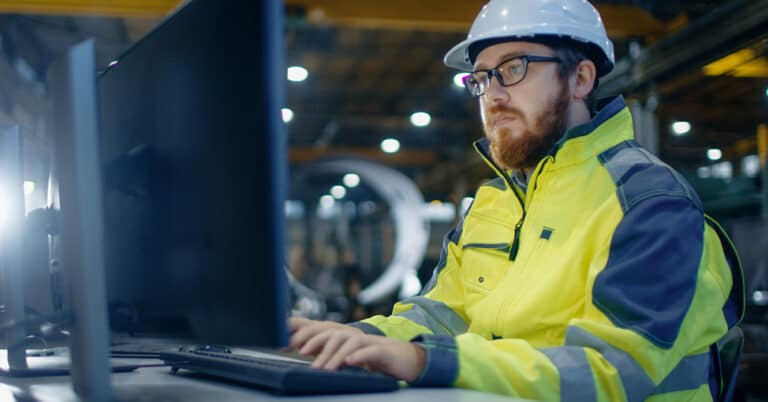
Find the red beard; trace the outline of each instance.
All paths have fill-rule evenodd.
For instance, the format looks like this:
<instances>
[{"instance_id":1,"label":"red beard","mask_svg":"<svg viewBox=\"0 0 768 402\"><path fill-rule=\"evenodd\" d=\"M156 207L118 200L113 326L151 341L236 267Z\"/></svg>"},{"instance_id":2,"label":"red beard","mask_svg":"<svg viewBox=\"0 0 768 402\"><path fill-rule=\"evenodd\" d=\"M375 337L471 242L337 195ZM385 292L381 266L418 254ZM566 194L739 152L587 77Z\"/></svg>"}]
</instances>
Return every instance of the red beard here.
<instances>
[{"instance_id":1,"label":"red beard","mask_svg":"<svg viewBox=\"0 0 768 402\"><path fill-rule=\"evenodd\" d=\"M533 125L528 125L520 135L515 135L509 127L496 128L486 126L486 135L489 139L491 154L495 162L503 168L515 170L521 170L535 167L541 159L545 157L559 139L563 136L567 122L567 115L570 98L566 86L562 85L559 94L549 103L549 107L545 109L536 117ZM517 109L498 105L489 109L487 115L492 117L491 122L501 115L507 114L517 117L520 121L525 122L523 113Z\"/></svg>"}]
</instances>

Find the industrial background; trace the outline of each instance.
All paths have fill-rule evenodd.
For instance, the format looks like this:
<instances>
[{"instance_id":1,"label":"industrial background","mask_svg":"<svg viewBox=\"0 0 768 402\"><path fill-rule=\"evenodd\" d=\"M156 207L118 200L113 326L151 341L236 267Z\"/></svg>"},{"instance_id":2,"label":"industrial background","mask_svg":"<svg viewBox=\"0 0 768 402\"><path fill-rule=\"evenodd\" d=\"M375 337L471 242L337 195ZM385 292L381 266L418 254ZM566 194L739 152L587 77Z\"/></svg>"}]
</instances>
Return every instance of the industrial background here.
<instances>
[{"instance_id":1,"label":"industrial background","mask_svg":"<svg viewBox=\"0 0 768 402\"><path fill-rule=\"evenodd\" d=\"M416 288L428 279L438 258L443 235L453 224L477 185L493 175L472 149L471 143L482 136L477 104L456 82L458 74L441 63L445 52L464 37L483 0L285 0L286 104L283 113L290 151L291 187L286 212L288 224L288 268L324 305L320 314L338 321L387 310L398 295L414 289L396 289L374 302L358 301L357 295L385 271L398 250L398 222L391 210L396 206L377 188L376 177L320 167L324 162L338 160L366 160L393 169L413 181L424 198L418 207L428 228L426 246L415 272L418 282L403 281L401 288ZM594 2L603 17L616 49L617 66L600 84L600 95L623 94L633 114L639 142L684 174L698 192L706 210L729 230L745 264L749 306L745 329L747 341L738 398L768 398L768 386L761 370L768 362L768 188L768 0L615 0ZM96 38L98 69L103 70L179 5L179 0L0 0L0 123L21 125L24 136L27 210L46 206L54 129L48 122L48 91L45 78L48 66L64 49L87 38Z\"/></svg>"}]
</instances>

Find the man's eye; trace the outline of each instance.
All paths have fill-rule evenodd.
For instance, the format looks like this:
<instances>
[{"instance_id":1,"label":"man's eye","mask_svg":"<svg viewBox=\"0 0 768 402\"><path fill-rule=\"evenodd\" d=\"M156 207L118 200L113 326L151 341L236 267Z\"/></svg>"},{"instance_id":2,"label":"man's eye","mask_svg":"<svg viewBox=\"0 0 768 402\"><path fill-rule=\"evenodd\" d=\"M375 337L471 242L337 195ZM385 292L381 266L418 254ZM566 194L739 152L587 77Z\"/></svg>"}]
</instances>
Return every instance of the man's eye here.
<instances>
[{"instance_id":1,"label":"man's eye","mask_svg":"<svg viewBox=\"0 0 768 402\"><path fill-rule=\"evenodd\" d=\"M508 67L509 73L517 75L522 74L523 70L523 65L521 64L513 64L515 65L511 65Z\"/></svg>"}]
</instances>

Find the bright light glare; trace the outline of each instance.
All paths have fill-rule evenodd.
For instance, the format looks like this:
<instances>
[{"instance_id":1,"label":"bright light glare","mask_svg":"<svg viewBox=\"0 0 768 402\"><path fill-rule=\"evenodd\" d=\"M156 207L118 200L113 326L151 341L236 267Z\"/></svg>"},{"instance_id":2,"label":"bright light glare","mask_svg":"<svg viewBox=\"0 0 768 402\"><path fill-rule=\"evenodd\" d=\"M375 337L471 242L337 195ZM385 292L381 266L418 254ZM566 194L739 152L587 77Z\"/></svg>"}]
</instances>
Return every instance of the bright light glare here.
<instances>
[{"instance_id":1,"label":"bright light glare","mask_svg":"<svg viewBox=\"0 0 768 402\"><path fill-rule=\"evenodd\" d=\"M320 207L323 209L329 209L333 207L335 202L334 198L330 195L325 194L327 195L323 195L320 199Z\"/></svg>"},{"instance_id":2,"label":"bright light glare","mask_svg":"<svg viewBox=\"0 0 768 402\"><path fill-rule=\"evenodd\" d=\"M332 196L336 199L343 199L346 194L346 188L340 185L336 185L331 188L330 192Z\"/></svg>"},{"instance_id":3,"label":"bright light glare","mask_svg":"<svg viewBox=\"0 0 768 402\"><path fill-rule=\"evenodd\" d=\"M689 122L685 121L674 121L671 126L673 134L678 135L684 135L690 132L691 128L691 124Z\"/></svg>"},{"instance_id":4,"label":"bright light glare","mask_svg":"<svg viewBox=\"0 0 768 402\"><path fill-rule=\"evenodd\" d=\"M466 197L462 199L460 206L461 210L461 214L464 215L474 200L474 198L472 197Z\"/></svg>"},{"instance_id":5,"label":"bright light glare","mask_svg":"<svg viewBox=\"0 0 768 402\"><path fill-rule=\"evenodd\" d=\"M454 74L453 81L454 85L460 88L464 88L465 86L463 81L464 77L468 75L467 73L459 73L455 75Z\"/></svg>"},{"instance_id":6,"label":"bright light glare","mask_svg":"<svg viewBox=\"0 0 768 402\"><path fill-rule=\"evenodd\" d=\"M414 112L410 117L411 124L417 127L424 127L429 125L431 121L431 117L428 113L424 112Z\"/></svg>"},{"instance_id":7,"label":"bright light glare","mask_svg":"<svg viewBox=\"0 0 768 402\"><path fill-rule=\"evenodd\" d=\"M766 87L765 94L768 98L768 87Z\"/></svg>"},{"instance_id":8,"label":"bright light glare","mask_svg":"<svg viewBox=\"0 0 768 402\"><path fill-rule=\"evenodd\" d=\"M387 138L382 141L380 146L382 151L386 153L390 153L390 154L398 152L400 148L400 142L396 139L391 138Z\"/></svg>"},{"instance_id":9,"label":"bright light glare","mask_svg":"<svg viewBox=\"0 0 768 402\"><path fill-rule=\"evenodd\" d=\"M722 157L722 151L716 148L712 148L707 150L707 155L708 159L713 161L720 160Z\"/></svg>"},{"instance_id":10,"label":"bright light glare","mask_svg":"<svg viewBox=\"0 0 768 402\"><path fill-rule=\"evenodd\" d=\"M344 185L350 188L354 188L358 186L360 182L360 176L354 173L349 173L344 175L343 180Z\"/></svg>"},{"instance_id":11,"label":"bright light glare","mask_svg":"<svg viewBox=\"0 0 768 402\"><path fill-rule=\"evenodd\" d=\"M282 108L281 111L282 115L282 119L284 123L288 123L293 120L294 116L294 112L291 109L287 108Z\"/></svg>"},{"instance_id":12,"label":"bright light glare","mask_svg":"<svg viewBox=\"0 0 768 402\"><path fill-rule=\"evenodd\" d=\"M108 65L108 67L111 67L118 64L118 61L116 60L111 61Z\"/></svg>"},{"instance_id":13,"label":"bright light glare","mask_svg":"<svg viewBox=\"0 0 768 402\"><path fill-rule=\"evenodd\" d=\"M300 82L306 80L308 77L308 70L303 67L299 66L292 66L287 68L287 77L289 81L296 82Z\"/></svg>"},{"instance_id":14,"label":"bright light glare","mask_svg":"<svg viewBox=\"0 0 768 402\"><path fill-rule=\"evenodd\" d=\"M754 155L749 155L745 156L742 160L742 171L746 177L757 177L760 172L760 161L758 155L752 154Z\"/></svg>"},{"instance_id":15,"label":"bright light glare","mask_svg":"<svg viewBox=\"0 0 768 402\"><path fill-rule=\"evenodd\" d=\"M25 195L29 195L33 193L35 189L35 182L31 181L24 181L24 193Z\"/></svg>"}]
</instances>

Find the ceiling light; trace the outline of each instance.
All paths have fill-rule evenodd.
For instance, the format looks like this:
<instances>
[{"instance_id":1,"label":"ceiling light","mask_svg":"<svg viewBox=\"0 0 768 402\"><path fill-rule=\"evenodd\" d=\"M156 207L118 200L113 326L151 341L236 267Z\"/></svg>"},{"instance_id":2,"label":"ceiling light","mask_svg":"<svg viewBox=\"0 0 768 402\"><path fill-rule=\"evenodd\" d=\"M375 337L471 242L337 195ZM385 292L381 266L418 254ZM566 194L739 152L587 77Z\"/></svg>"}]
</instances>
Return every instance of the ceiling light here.
<instances>
[{"instance_id":1,"label":"ceiling light","mask_svg":"<svg viewBox=\"0 0 768 402\"><path fill-rule=\"evenodd\" d=\"M293 120L294 116L294 112L291 109L287 108L283 108L281 109L282 119L284 123L288 123Z\"/></svg>"},{"instance_id":2,"label":"ceiling light","mask_svg":"<svg viewBox=\"0 0 768 402\"><path fill-rule=\"evenodd\" d=\"M380 145L382 151L386 153L390 153L390 154L398 152L400 148L400 142L396 139L391 138L387 138L382 141Z\"/></svg>"},{"instance_id":3,"label":"ceiling light","mask_svg":"<svg viewBox=\"0 0 768 402\"><path fill-rule=\"evenodd\" d=\"M287 77L289 81L296 82L300 82L306 80L308 76L308 70L303 67L299 66L292 66L287 68Z\"/></svg>"},{"instance_id":4,"label":"ceiling light","mask_svg":"<svg viewBox=\"0 0 768 402\"><path fill-rule=\"evenodd\" d=\"M431 117L428 113L424 112L414 112L410 117L411 124L418 127L424 127L429 125L431 121Z\"/></svg>"},{"instance_id":5,"label":"ceiling light","mask_svg":"<svg viewBox=\"0 0 768 402\"><path fill-rule=\"evenodd\" d=\"M691 129L691 124L687 121L674 121L671 126L672 133L675 135L679 136L684 135L689 133Z\"/></svg>"},{"instance_id":6,"label":"ceiling light","mask_svg":"<svg viewBox=\"0 0 768 402\"><path fill-rule=\"evenodd\" d=\"M31 194L34 192L35 188L35 182L33 181L24 181L23 187L24 189L24 194L27 195Z\"/></svg>"},{"instance_id":7,"label":"ceiling light","mask_svg":"<svg viewBox=\"0 0 768 402\"><path fill-rule=\"evenodd\" d=\"M340 185L336 185L331 188L330 192L332 196L336 199L343 199L346 194L346 188Z\"/></svg>"},{"instance_id":8,"label":"ceiling light","mask_svg":"<svg viewBox=\"0 0 768 402\"><path fill-rule=\"evenodd\" d=\"M335 202L334 198L330 195L325 194L327 195L323 195L320 199L320 207L323 209L329 209L333 207Z\"/></svg>"},{"instance_id":9,"label":"ceiling light","mask_svg":"<svg viewBox=\"0 0 768 402\"><path fill-rule=\"evenodd\" d=\"M358 186L360 182L360 178L357 174L353 173L348 173L343 176L343 180L344 185L350 188L353 188Z\"/></svg>"},{"instance_id":10,"label":"ceiling light","mask_svg":"<svg viewBox=\"0 0 768 402\"><path fill-rule=\"evenodd\" d=\"M464 78L469 74L466 73L458 73L454 75L453 80L454 85L460 88L465 88L464 82Z\"/></svg>"},{"instance_id":11,"label":"ceiling light","mask_svg":"<svg viewBox=\"0 0 768 402\"><path fill-rule=\"evenodd\" d=\"M118 64L118 61L116 60L111 61L108 65L108 67L112 67Z\"/></svg>"},{"instance_id":12,"label":"ceiling light","mask_svg":"<svg viewBox=\"0 0 768 402\"><path fill-rule=\"evenodd\" d=\"M719 149L715 148L711 148L707 150L707 156L709 160L716 161L721 159L722 157L722 151Z\"/></svg>"}]
</instances>

